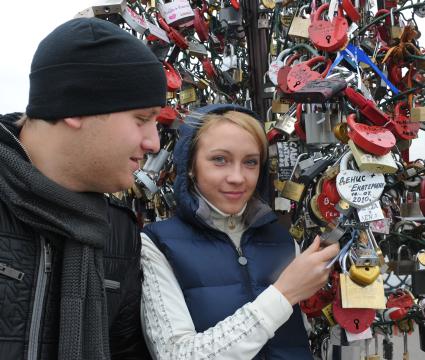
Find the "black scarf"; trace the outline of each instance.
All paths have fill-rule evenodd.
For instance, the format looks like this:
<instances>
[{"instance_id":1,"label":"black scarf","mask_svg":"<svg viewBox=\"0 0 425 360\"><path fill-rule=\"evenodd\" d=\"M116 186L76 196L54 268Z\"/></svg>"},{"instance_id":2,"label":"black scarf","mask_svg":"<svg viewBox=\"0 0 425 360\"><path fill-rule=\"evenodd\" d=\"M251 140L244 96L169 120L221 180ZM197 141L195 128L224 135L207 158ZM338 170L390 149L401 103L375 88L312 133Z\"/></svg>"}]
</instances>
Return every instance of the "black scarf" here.
<instances>
[{"instance_id":1,"label":"black scarf","mask_svg":"<svg viewBox=\"0 0 425 360\"><path fill-rule=\"evenodd\" d=\"M36 232L52 241L63 241L63 263L61 285L59 351L58 358L62 360L88 359L93 360L110 360L106 300L103 283L104 277L102 249L106 238L111 235L107 220L106 204L102 194L72 192L60 186L43 175L15 149L0 141L0 197L12 214L24 223L32 227ZM13 135L0 124L0 131L2 135L9 132L9 140Z\"/></svg>"}]
</instances>

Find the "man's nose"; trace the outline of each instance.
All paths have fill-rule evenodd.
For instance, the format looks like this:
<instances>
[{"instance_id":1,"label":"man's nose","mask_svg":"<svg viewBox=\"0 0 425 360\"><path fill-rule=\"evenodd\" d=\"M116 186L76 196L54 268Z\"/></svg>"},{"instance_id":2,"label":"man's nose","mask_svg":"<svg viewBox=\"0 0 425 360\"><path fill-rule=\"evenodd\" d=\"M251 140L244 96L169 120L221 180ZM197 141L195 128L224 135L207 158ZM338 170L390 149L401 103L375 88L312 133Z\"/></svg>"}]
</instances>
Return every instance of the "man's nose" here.
<instances>
[{"instance_id":1,"label":"man's nose","mask_svg":"<svg viewBox=\"0 0 425 360\"><path fill-rule=\"evenodd\" d=\"M144 127L143 128L143 135L142 133L143 138L141 146L144 152L153 153L157 153L160 149L160 140L158 135L158 131L156 126L156 122L152 121L150 121L148 126Z\"/></svg>"}]
</instances>

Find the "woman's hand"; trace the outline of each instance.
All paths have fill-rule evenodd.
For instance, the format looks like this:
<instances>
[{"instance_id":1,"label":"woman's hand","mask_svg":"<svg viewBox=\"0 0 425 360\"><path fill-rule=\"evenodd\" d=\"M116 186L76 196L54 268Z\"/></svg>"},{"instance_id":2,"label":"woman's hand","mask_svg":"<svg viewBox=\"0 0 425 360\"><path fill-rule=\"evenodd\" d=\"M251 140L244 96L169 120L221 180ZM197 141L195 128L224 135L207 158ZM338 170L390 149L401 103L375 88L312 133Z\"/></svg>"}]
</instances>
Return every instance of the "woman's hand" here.
<instances>
[{"instance_id":1,"label":"woman's hand","mask_svg":"<svg viewBox=\"0 0 425 360\"><path fill-rule=\"evenodd\" d=\"M273 284L285 297L289 302L293 305L313 295L318 290L326 284L331 269L326 269L327 263L339 253L339 244L334 244L322 249L320 247L320 239L317 235L312 244L302 253L293 260L283 271L276 282Z\"/></svg>"}]
</instances>

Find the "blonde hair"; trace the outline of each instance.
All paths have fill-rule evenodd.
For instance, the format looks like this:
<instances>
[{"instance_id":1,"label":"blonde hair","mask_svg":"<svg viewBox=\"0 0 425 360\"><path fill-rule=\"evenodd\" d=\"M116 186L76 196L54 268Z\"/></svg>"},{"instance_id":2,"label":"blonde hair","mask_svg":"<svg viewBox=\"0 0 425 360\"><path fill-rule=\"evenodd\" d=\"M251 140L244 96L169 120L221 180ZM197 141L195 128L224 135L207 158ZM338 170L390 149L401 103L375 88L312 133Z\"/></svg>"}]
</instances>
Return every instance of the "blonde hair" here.
<instances>
[{"instance_id":1,"label":"blonde hair","mask_svg":"<svg viewBox=\"0 0 425 360\"><path fill-rule=\"evenodd\" d=\"M267 158L267 154L268 142L263 128L258 120L248 114L236 111L229 111L223 114L211 114L205 115L202 119L202 123L192 141L190 152L191 156L189 169L193 169L193 160L196 153L200 137L209 129L216 124L228 122L234 124L247 131L253 136L260 149L260 160L263 165Z\"/></svg>"}]
</instances>

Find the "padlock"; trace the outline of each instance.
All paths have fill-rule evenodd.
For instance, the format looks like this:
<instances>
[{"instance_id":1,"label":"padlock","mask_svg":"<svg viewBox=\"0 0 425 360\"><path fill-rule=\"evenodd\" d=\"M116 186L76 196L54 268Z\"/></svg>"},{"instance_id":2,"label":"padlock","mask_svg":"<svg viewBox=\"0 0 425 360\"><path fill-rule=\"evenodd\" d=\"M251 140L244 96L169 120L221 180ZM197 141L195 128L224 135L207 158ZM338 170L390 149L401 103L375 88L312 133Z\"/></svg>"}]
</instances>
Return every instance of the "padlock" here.
<instances>
[{"instance_id":1,"label":"padlock","mask_svg":"<svg viewBox=\"0 0 425 360\"><path fill-rule=\"evenodd\" d=\"M122 16L125 21L133 30L137 31L140 35L144 35L148 27L147 21L133 10L129 7L127 5L121 13Z\"/></svg>"},{"instance_id":2,"label":"padlock","mask_svg":"<svg viewBox=\"0 0 425 360\"><path fill-rule=\"evenodd\" d=\"M345 80L333 79L318 79L309 82L304 86L300 89L294 92L290 93L290 98L296 102L303 103L324 103L331 100L333 98L342 95L342 91L348 86Z\"/></svg>"},{"instance_id":3,"label":"padlock","mask_svg":"<svg viewBox=\"0 0 425 360\"><path fill-rule=\"evenodd\" d=\"M228 71L228 70L237 68L238 63L237 65L238 60L236 55L235 54L234 46L231 44L227 44L225 47L222 59L221 70L224 71Z\"/></svg>"},{"instance_id":4,"label":"padlock","mask_svg":"<svg viewBox=\"0 0 425 360\"><path fill-rule=\"evenodd\" d=\"M425 107L421 106L417 107L414 107L412 108L410 114L411 112L410 120L416 122L425 122Z\"/></svg>"},{"instance_id":5,"label":"padlock","mask_svg":"<svg viewBox=\"0 0 425 360\"><path fill-rule=\"evenodd\" d=\"M188 42L189 48L188 46L188 51L190 56L194 56L200 58L206 57L208 56L208 52L206 48L202 43L192 40Z\"/></svg>"},{"instance_id":6,"label":"padlock","mask_svg":"<svg viewBox=\"0 0 425 360\"><path fill-rule=\"evenodd\" d=\"M323 12L329 8L329 4L325 3L319 7L313 15L311 23L308 30L310 40L317 49L329 52L335 52L343 49L348 43L348 22L343 16L341 7L338 8L338 15L332 19L332 21L321 20L320 18Z\"/></svg>"},{"instance_id":7,"label":"padlock","mask_svg":"<svg viewBox=\"0 0 425 360\"><path fill-rule=\"evenodd\" d=\"M309 34L308 30L311 23L310 17L303 15L304 11L309 7L309 5L305 5L299 8L298 15L297 15L293 18L288 32L288 36L291 36L295 38L303 39L307 39L309 38Z\"/></svg>"},{"instance_id":8,"label":"padlock","mask_svg":"<svg viewBox=\"0 0 425 360\"><path fill-rule=\"evenodd\" d=\"M412 256L411 251L407 245L403 244L397 250L397 257L396 261L390 262L390 267L396 275L409 275L416 269L416 264ZM405 254L403 258L403 253Z\"/></svg>"},{"instance_id":9,"label":"padlock","mask_svg":"<svg viewBox=\"0 0 425 360\"><path fill-rule=\"evenodd\" d=\"M174 67L169 63L165 61L163 64L164 66L167 83L167 90L171 92L172 92L176 91L180 89L182 85L182 80L180 75Z\"/></svg>"},{"instance_id":10,"label":"padlock","mask_svg":"<svg viewBox=\"0 0 425 360\"><path fill-rule=\"evenodd\" d=\"M367 99L361 94L357 91L350 87L347 87L344 91L349 101L353 104L355 108L359 110L362 115L369 121L375 125L380 126L384 126L391 121L390 116L386 114L376 106L376 104L371 100Z\"/></svg>"},{"instance_id":11,"label":"padlock","mask_svg":"<svg viewBox=\"0 0 425 360\"><path fill-rule=\"evenodd\" d=\"M325 104L326 109L325 113L321 111L323 106L316 111L313 110L315 105L313 104L306 104L305 122L306 144L334 144L339 143L333 132L333 129L336 124L340 122L339 111L333 104Z\"/></svg>"},{"instance_id":12,"label":"padlock","mask_svg":"<svg viewBox=\"0 0 425 360\"><path fill-rule=\"evenodd\" d=\"M347 123L339 122L333 128L333 132L336 138L341 142L345 144L347 144L350 138L349 139L348 132L348 127Z\"/></svg>"},{"instance_id":13,"label":"padlock","mask_svg":"<svg viewBox=\"0 0 425 360\"><path fill-rule=\"evenodd\" d=\"M93 13L96 17L104 15L111 16L111 15L120 13L124 12L124 11L126 7L126 1L124 0L103 0L99 2L98 3L98 4L91 7Z\"/></svg>"},{"instance_id":14,"label":"padlock","mask_svg":"<svg viewBox=\"0 0 425 360\"><path fill-rule=\"evenodd\" d=\"M419 201L419 194L413 191L405 190L401 198L400 209L400 216L404 218L422 219L423 217L420 207Z\"/></svg>"},{"instance_id":15,"label":"padlock","mask_svg":"<svg viewBox=\"0 0 425 360\"><path fill-rule=\"evenodd\" d=\"M170 126L174 121L180 117L178 111L174 108L170 106L166 106L162 108L161 108L160 112L156 119L157 122L161 124L166 126Z\"/></svg>"},{"instance_id":16,"label":"padlock","mask_svg":"<svg viewBox=\"0 0 425 360\"><path fill-rule=\"evenodd\" d=\"M380 199L386 184L384 175L375 173L353 170L348 169L348 162L353 156L352 152L349 152L343 156L340 163L340 172L337 176L337 189L340 197L352 206L356 208L363 208L368 206Z\"/></svg>"},{"instance_id":17,"label":"padlock","mask_svg":"<svg viewBox=\"0 0 425 360\"><path fill-rule=\"evenodd\" d=\"M402 289L398 289L389 295L386 305L388 314L389 320L397 321L401 320L406 317L407 313L414 304L414 299L410 293Z\"/></svg>"},{"instance_id":18,"label":"padlock","mask_svg":"<svg viewBox=\"0 0 425 360\"><path fill-rule=\"evenodd\" d=\"M400 102L395 105L394 112L394 116L391 120L387 126L393 133L396 136L404 140L412 140L417 138L420 127L420 123L410 121L410 118L406 114L406 110L403 109L408 109L408 105L407 102Z\"/></svg>"},{"instance_id":19,"label":"padlock","mask_svg":"<svg viewBox=\"0 0 425 360\"><path fill-rule=\"evenodd\" d=\"M297 165L297 160L300 154L298 142L294 141L279 141L274 145L269 147L270 153L275 152L278 161L277 165L277 169L278 179L281 181L287 180L291 178L292 172ZM274 147L275 151L270 149Z\"/></svg>"},{"instance_id":20,"label":"padlock","mask_svg":"<svg viewBox=\"0 0 425 360\"><path fill-rule=\"evenodd\" d=\"M322 56L317 56L305 62L300 63L292 66L287 77L288 91L293 92L303 88L308 82L321 78L325 77L330 67L331 63L331 59L326 59ZM326 66L325 70L321 73L311 70L311 67L321 62L325 62Z\"/></svg>"},{"instance_id":21,"label":"padlock","mask_svg":"<svg viewBox=\"0 0 425 360\"><path fill-rule=\"evenodd\" d=\"M273 95L272 104L272 112L275 113L281 113L279 114L285 113L289 111L289 104L282 101L283 100L282 98L278 98L278 94L276 90Z\"/></svg>"},{"instance_id":22,"label":"padlock","mask_svg":"<svg viewBox=\"0 0 425 360\"><path fill-rule=\"evenodd\" d=\"M341 299L341 294L340 287L338 284L338 289L336 292L336 296L333 302L333 315L335 319L341 327L353 334L358 334L363 332L372 325L376 315L376 311L373 309L361 308L363 309L355 308L342 308Z\"/></svg>"},{"instance_id":23,"label":"padlock","mask_svg":"<svg viewBox=\"0 0 425 360\"><path fill-rule=\"evenodd\" d=\"M186 105L190 103L196 102L198 98L197 95L196 90L194 86L186 83L187 84L183 85L179 93L179 101L181 105Z\"/></svg>"},{"instance_id":24,"label":"padlock","mask_svg":"<svg viewBox=\"0 0 425 360\"><path fill-rule=\"evenodd\" d=\"M377 279L380 274L380 266L357 266L354 262L350 255L347 256L350 261L351 265L349 269L349 275L351 280L357 284L361 286L367 286L373 283Z\"/></svg>"},{"instance_id":25,"label":"padlock","mask_svg":"<svg viewBox=\"0 0 425 360\"><path fill-rule=\"evenodd\" d=\"M331 304L335 297L335 293L334 293L333 289L330 288L326 289L320 289L313 295L309 298L300 302L300 308L302 312L306 314L308 318L313 318L322 316L322 309L326 307L329 304Z\"/></svg>"},{"instance_id":26,"label":"padlock","mask_svg":"<svg viewBox=\"0 0 425 360\"><path fill-rule=\"evenodd\" d=\"M378 156L362 151L352 140L348 140L348 144L354 156L357 165L360 171L366 171L374 173L389 174L393 174L398 171L398 167L395 161L391 152L387 154L382 156Z\"/></svg>"},{"instance_id":27,"label":"padlock","mask_svg":"<svg viewBox=\"0 0 425 360\"><path fill-rule=\"evenodd\" d=\"M288 199L292 200L296 202L299 202L304 194L305 186L304 184L297 183L293 181L298 164L301 159L307 155L308 154L300 154L297 159L296 163L293 168L293 170L290 177L285 183L283 188L281 192L281 196Z\"/></svg>"},{"instance_id":28,"label":"padlock","mask_svg":"<svg viewBox=\"0 0 425 360\"><path fill-rule=\"evenodd\" d=\"M274 126L274 128L283 133L289 136L293 134L295 130L295 124L297 120L295 117L287 114L286 114L281 117L281 118L277 120Z\"/></svg>"},{"instance_id":29,"label":"padlock","mask_svg":"<svg viewBox=\"0 0 425 360\"><path fill-rule=\"evenodd\" d=\"M163 3L158 3L157 7L162 16L168 25L172 26L179 26L183 24L187 24L189 22L193 21L195 15L191 6L188 0L172 0L171 2Z\"/></svg>"},{"instance_id":30,"label":"padlock","mask_svg":"<svg viewBox=\"0 0 425 360\"><path fill-rule=\"evenodd\" d=\"M352 0L342 0L342 7L345 12L350 19L355 23L359 22L361 18L361 16L359 12L358 12L356 8L353 4Z\"/></svg>"},{"instance_id":31,"label":"padlock","mask_svg":"<svg viewBox=\"0 0 425 360\"><path fill-rule=\"evenodd\" d=\"M391 8L390 13L391 24L390 29L390 37L393 41L396 40L400 40L401 36L403 31L399 24L396 24L396 23L393 11L394 11L394 8Z\"/></svg>"},{"instance_id":32,"label":"padlock","mask_svg":"<svg viewBox=\"0 0 425 360\"><path fill-rule=\"evenodd\" d=\"M209 37L209 27L208 23L204 20L204 15L208 8L208 4L207 4L206 0L202 0L202 9L197 8L193 9L194 15L194 27L200 41L203 42L207 41Z\"/></svg>"},{"instance_id":33,"label":"padlock","mask_svg":"<svg viewBox=\"0 0 425 360\"><path fill-rule=\"evenodd\" d=\"M321 194L321 189L324 179L323 177L319 178L319 179L316 184L315 191L314 195L312 196L309 202L309 208L311 211L313 221L317 223L320 226L324 226L327 222L319 208L318 203L318 199Z\"/></svg>"},{"instance_id":34,"label":"padlock","mask_svg":"<svg viewBox=\"0 0 425 360\"><path fill-rule=\"evenodd\" d=\"M221 25L226 28L226 27L233 26L241 26L242 24L242 13L240 9L236 10L233 6L226 6L228 7L221 6L221 8L219 11L218 15Z\"/></svg>"},{"instance_id":35,"label":"padlock","mask_svg":"<svg viewBox=\"0 0 425 360\"><path fill-rule=\"evenodd\" d=\"M294 62L296 60L300 57L300 53L296 53L293 55L285 58L283 62L283 66L282 66L278 69L277 76L277 84L280 90L285 94L291 93L291 92L288 87L288 75L292 68L291 66ZM288 51L290 50L292 49L288 49Z\"/></svg>"},{"instance_id":36,"label":"padlock","mask_svg":"<svg viewBox=\"0 0 425 360\"><path fill-rule=\"evenodd\" d=\"M356 123L356 114L351 114L347 116L347 123L351 130L348 134L352 141L359 147L365 151L375 155L381 156L389 153L396 143L396 140L393 134L388 129L376 126L371 126L364 124Z\"/></svg>"},{"instance_id":37,"label":"padlock","mask_svg":"<svg viewBox=\"0 0 425 360\"><path fill-rule=\"evenodd\" d=\"M259 30L264 29L269 29L270 25L270 21L268 15L265 13L260 13L258 19L258 24L257 26Z\"/></svg>"},{"instance_id":38,"label":"padlock","mask_svg":"<svg viewBox=\"0 0 425 360\"><path fill-rule=\"evenodd\" d=\"M340 199L336 187L336 178L330 179L323 178L323 181L321 191L317 199L317 204L320 212L322 216L328 223L331 223L340 216L339 212L335 209L335 205Z\"/></svg>"},{"instance_id":39,"label":"padlock","mask_svg":"<svg viewBox=\"0 0 425 360\"><path fill-rule=\"evenodd\" d=\"M171 26L170 27L158 11L155 14L159 25L167 34L168 38L178 47L183 50L184 50L188 49L189 45L188 41L186 39L181 33ZM148 26L150 31L151 31L151 27L149 26Z\"/></svg>"},{"instance_id":40,"label":"padlock","mask_svg":"<svg viewBox=\"0 0 425 360\"><path fill-rule=\"evenodd\" d=\"M416 266L415 270L412 273L412 293L417 297L424 297L425 295L425 249L421 249L415 256Z\"/></svg>"},{"instance_id":41,"label":"padlock","mask_svg":"<svg viewBox=\"0 0 425 360\"><path fill-rule=\"evenodd\" d=\"M269 78L274 85L278 85L278 79L277 81L279 71L284 65L283 58L291 51L290 49L286 49L280 53L279 54L276 59L270 62L267 74Z\"/></svg>"}]
</instances>

